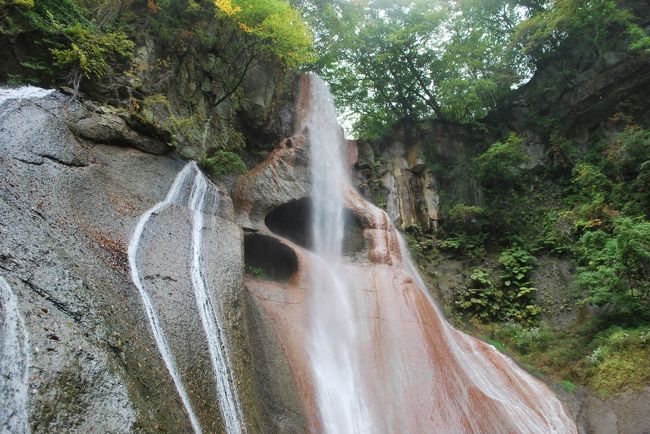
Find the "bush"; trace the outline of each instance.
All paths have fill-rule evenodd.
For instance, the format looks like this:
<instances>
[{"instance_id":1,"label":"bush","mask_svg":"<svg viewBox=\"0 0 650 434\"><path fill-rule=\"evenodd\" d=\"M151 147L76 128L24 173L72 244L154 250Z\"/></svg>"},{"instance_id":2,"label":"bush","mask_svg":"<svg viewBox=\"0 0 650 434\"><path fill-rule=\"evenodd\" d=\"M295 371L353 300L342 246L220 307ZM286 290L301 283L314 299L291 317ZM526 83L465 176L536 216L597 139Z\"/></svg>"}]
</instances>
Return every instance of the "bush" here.
<instances>
[{"instance_id":1,"label":"bush","mask_svg":"<svg viewBox=\"0 0 650 434\"><path fill-rule=\"evenodd\" d=\"M106 32L100 31L93 26L76 23L70 26L65 26L56 21L55 16L49 15L53 28L69 41L66 48L53 48L51 51L56 65L65 68L79 68L86 78L98 79L103 77L108 70L109 64L119 58L128 59L133 55L134 44L122 31L110 31Z\"/></svg>"},{"instance_id":2,"label":"bush","mask_svg":"<svg viewBox=\"0 0 650 434\"><path fill-rule=\"evenodd\" d=\"M225 175L232 174L244 173L247 169L245 164L238 155L232 152L220 150L216 152L213 156L201 158L200 165L205 168L214 178L219 179Z\"/></svg>"},{"instance_id":3,"label":"bush","mask_svg":"<svg viewBox=\"0 0 650 434\"><path fill-rule=\"evenodd\" d=\"M650 318L650 222L641 219L619 218L614 221L614 229L611 233L603 230L589 231L582 235L576 246L576 257L579 265L576 278L577 287L584 292L586 302L600 306L609 306L616 313Z\"/></svg>"},{"instance_id":4,"label":"bush","mask_svg":"<svg viewBox=\"0 0 650 434\"><path fill-rule=\"evenodd\" d=\"M606 396L623 390L627 388L637 388L645 386L650 380L650 326L643 326L638 328L626 329L619 327L612 327L597 336L594 342L597 348L587 357L589 373L589 384L600 396Z\"/></svg>"},{"instance_id":5,"label":"bush","mask_svg":"<svg viewBox=\"0 0 650 434\"><path fill-rule=\"evenodd\" d=\"M529 158L523 146L523 141L520 137L513 133L503 142L496 142L489 147L487 151L473 159L476 166L476 174L478 179L484 186L490 190L511 186L516 183L521 174L523 169Z\"/></svg>"},{"instance_id":6,"label":"bush","mask_svg":"<svg viewBox=\"0 0 650 434\"><path fill-rule=\"evenodd\" d=\"M499 258L500 266L500 281L495 284L488 269L482 268L476 268L471 271L469 285L457 293L455 303L456 308L460 311L485 322L514 322L528 324L536 324L542 309L535 304L535 290L530 281L530 274L533 269L534 257L519 247L514 247L502 252Z\"/></svg>"},{"instance_id":7,"label":"bush","mask_svg":"<svg viewBox=\"0 0 650 434\"><path fill-rule=\"evenodd\" d=\"M554 337L548 329L541 327L525 327L520 324L514 323L505 323L494 330L493 335L497 338L506 342L512 343L517 352L524 355L528 354L541 352L547 350Z\"/></svg>"}]
</instances>

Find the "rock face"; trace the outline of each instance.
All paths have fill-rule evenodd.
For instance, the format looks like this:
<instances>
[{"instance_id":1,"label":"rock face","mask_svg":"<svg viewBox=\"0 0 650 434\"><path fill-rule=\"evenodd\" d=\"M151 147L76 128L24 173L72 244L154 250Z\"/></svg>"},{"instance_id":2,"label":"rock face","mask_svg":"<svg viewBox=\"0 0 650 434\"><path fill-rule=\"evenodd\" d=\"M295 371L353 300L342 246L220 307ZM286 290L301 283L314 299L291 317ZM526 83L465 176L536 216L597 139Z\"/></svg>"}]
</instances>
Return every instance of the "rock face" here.
<instances>
[{"instance_id":1,"label":"rock face","mask_svg":"<svg viewBox=\"0 0 650 434\"><path fill-rule=\"evenodd\" d=\"M174 156L155 156L135 149L88 142L76 137L67 125L77 126L91 115L84 106L56 93L41 99L10 100L3 103L0 122L0 274L15 292L19 312L23 315L30 341L31 361L28 372L29 398L29 421L33 432L192 432L192 428L155 343L138 292L132 280L127 259L127 246L140 215L164 198L174 178L185 163ZM224 320L239 394L249 432L276 432L290 419L300 417L259 399L270 395L272 371L259 378L255 375L278 364L264 320L251 309L243 289L243 231L234 222L233 206L227 191L220 187L204 215L204 279ZM204 431L217 432L222 430L212 370L190 277L191 216L185 199L153 218L144 232L137 258L143 282L149 288L179 370ZM266 342L268 366L253 357L256 339ZM94 142L102 142L102 131L93 136Z\"/></svg>"},{"instance_id":2,"label":"rock face","mask_svg":"<svg viewBox=\"0 0 650 434\"><path fill-rule=\"evenodd\" d=\"M416 225L426 232L436 231L440 224L441 193L470 205L478 204L481 199L481 192L477 182L471 175L471 159L488 139L468 126L438 121L432 121L418 126L404 124L397 127L384 143L374 146L364 143L355 144L358 149L355 165L355 182L358 189L366 198L384 208L395 225L403 229L412 225Z\"/></svg>"},{"instance_id":3,"label":"rock face","mask_svg":"<svg viewBox=\"0 0 650 434\"><path fill-rule=\"evenodd\" d=\"M129 127L124 119L117 115L108 113L102 113L98 114L93 114L88 117L81 119L71 127L78 136L91 141L128 146L149 153L156 155L162 155L170 151L170 146L160 141L144 135L136 131Z\"/></svg>"},{"instance_id":4,"label":"rock face","mask_svg":"<svg viewBox=\"0 0 650 434\"><path fill-rule=\"evenodd\" d=\"M644 434L650 432L650 420L648 416L650 409L650 388L646 388L639 391L630 391L618 394L603 400L593 396L587 396L584 400L580 416L585 426L585 432L592 434Z\"/></svg>"}]
</instances>

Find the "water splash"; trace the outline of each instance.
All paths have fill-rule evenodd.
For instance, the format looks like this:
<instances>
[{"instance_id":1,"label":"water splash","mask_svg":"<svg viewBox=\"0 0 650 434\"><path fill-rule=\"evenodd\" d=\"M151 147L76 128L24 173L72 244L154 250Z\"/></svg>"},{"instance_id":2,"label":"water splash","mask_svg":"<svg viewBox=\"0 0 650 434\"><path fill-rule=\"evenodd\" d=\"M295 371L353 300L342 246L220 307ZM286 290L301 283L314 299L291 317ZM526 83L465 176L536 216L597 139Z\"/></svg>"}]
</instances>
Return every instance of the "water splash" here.
<instances>
[{"instance_id":1,"label":"water splash","mask_svg":"<svg viewBox=\"0 0 650 434\"><path fill-rule=\"evenodd\" d=\"M32 86L22 86L24 87L12 88L0 88L0 105L4 104L7 100L18 100L34 98L43 98L49 95L55 91L51 89L43 89L38 87Z\"/></svg>"},{"instance_id":2,"label":"water splash","mask_svg":"<svg viewBox=\"0 0 650 434\"><path fill-rule=\"evenodd\" d=\"M29 433L30 429L28 421L28 372L31 361L29 338L24 320L19 310L17 299L10 286L4 278L0 275L0 311L2 315L2 330L0 336L0 394L0 432Z\"/></svg>"},{"instance_id":3,"label":"water splash","mask_svg":"<svg viewBox=\"0 0 650 434\"><path fill-rule=\"evenodd\" d=\"M32 86L22 86L24 87L12 88L0 88L0 106L11 100L15 100L20 101L24 99L36 99L43 98L54 92L54 90L41 88ZM0 119L12 110L10 107L0 112Z\"/></svg>"},{"instance_id":4,"label":"water splash","mask_svg":"<svg viewBox=\"0 0 650 434\"><path fill-rule=\"evenodd\" d=\"M202 172L196 167L196 163L191 163L196 171L196 176L190 195L189 206L193 213L192 244L192 284L194 288L197 305L208 343L220 407L227 434L241 434L243 429L241 409L234 380L232 365L230 360L225 331L208 292L203 274L203 241L202 232L204 224L204 211L208 182Z\"/></svg>"},{"instance_id":5,"label":"water splash","mask_svg":"<svg viewBox=\"0 0 650 434\"><path fill-rule=\"evenodd\" d=\"M189 163L178 173L165 199L147 211L140 217L130 241L128 249L128 257L132 279L140 294L155 341L164 363L173 380L175 386L190 420L195 433L199 434L202 432L201 427L179 374L175 361L165 335L156 310L149 294L144 287L137 264L137 253L144 230L152 215L162 212L178 200L183 187L191 174L196 169Z\"/></svg>"},{"instance_id":6,"label":"water splash","mask_svg":"<svg viewBox=\"0 0 650 434\"><path fill-rule=\"evenodd\" d=\"M341 255L344 235L344 189L347 184L347 175L343 165L343 138L328 88L320 78L311 75L310 82L311 105L306 124L308 129L310 143L313 197L312 222L313 250L318 261L311 271L310 324L311 346L309 350L318 406L324 431L328 433L373 433L374 429L369 412L360 372L361 368L356 352L360 344L358 326L359 322L355 319L356 309L353 296L346 286L342 273Z\"/></svg>"}]
</instances>

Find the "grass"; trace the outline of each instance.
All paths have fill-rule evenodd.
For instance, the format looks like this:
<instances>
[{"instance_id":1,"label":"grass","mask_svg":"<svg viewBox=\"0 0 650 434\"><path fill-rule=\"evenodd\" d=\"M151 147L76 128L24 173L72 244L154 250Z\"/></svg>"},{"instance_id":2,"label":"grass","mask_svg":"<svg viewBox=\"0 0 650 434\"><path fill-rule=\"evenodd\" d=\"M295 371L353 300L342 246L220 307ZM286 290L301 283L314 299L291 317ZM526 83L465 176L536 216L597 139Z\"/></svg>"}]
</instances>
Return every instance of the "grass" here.
<instances>
[{"instance_id":1,"label":"grass","mask_svg":"<svg viewBox=\"0 0 650 434\"><path fill-rule=\"evenodd\" d=\"M543 327L528 327L510 323L500 324L494 323L484 324L473 321L470 330L473 334L481 337L500 351L513 357L534 375L547 377L557 382L569 393L575 393L578 384L583 384L600 396L605 397L630 389L638 389L650 385L650 324L624 328L601 322L586 323L564 332L555 332Z\"/></svg>"}]
</instances>

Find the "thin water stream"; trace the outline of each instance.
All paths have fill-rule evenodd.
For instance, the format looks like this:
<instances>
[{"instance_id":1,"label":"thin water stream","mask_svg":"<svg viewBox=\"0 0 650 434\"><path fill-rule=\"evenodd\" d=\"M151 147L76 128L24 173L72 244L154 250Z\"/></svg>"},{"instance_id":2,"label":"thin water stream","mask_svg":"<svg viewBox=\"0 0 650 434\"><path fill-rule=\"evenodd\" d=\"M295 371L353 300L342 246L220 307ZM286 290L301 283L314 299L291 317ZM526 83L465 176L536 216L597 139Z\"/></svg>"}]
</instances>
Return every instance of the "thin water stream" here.
<instances>
[{"instance_id":1,"label":"thin water stream","mask_svg":"<svg viewBox=\"0 0 650 434\"><path fill-rule=\"evenodd\" d=\"M17 298L8 282L0 275L0 323L2 327L0 334L0 393L3 398L3 404L0 408L0 432L19 433L30 433L30 428L28 418L28 372L31 361L29 338L23 317L19 309Z\"/></svg>"},{"instance_id":2,"label":"thin water stream","mask_svg":"<svg viewBox=\"0 0 650 434\"><path fill-rule=\"evenodd\" d=\"M227 340L219 312L215 307L204 278L203 239L205 203L208 191L215 189L199 169L194 161L184 167L176 177L165 199L147 211L140 217L129 244L128 255L132 279L140 294L156 344L183 404L195 433L201 433L202 429L176 364L175 358L168 342L156 308L149 293L145 287L138 267L137 258L140 242L147 226L153 216L162 212L171 206L187 204L192 214L192 252L191 283L194 290L198 311L208 344L216 389L216 393L226 433L237 434L244 432L243 418L238 398L233 370L231 365ZM194 178L189 197L184 197L187 185L193 175Z\"/></svg>"}]
</instances>

